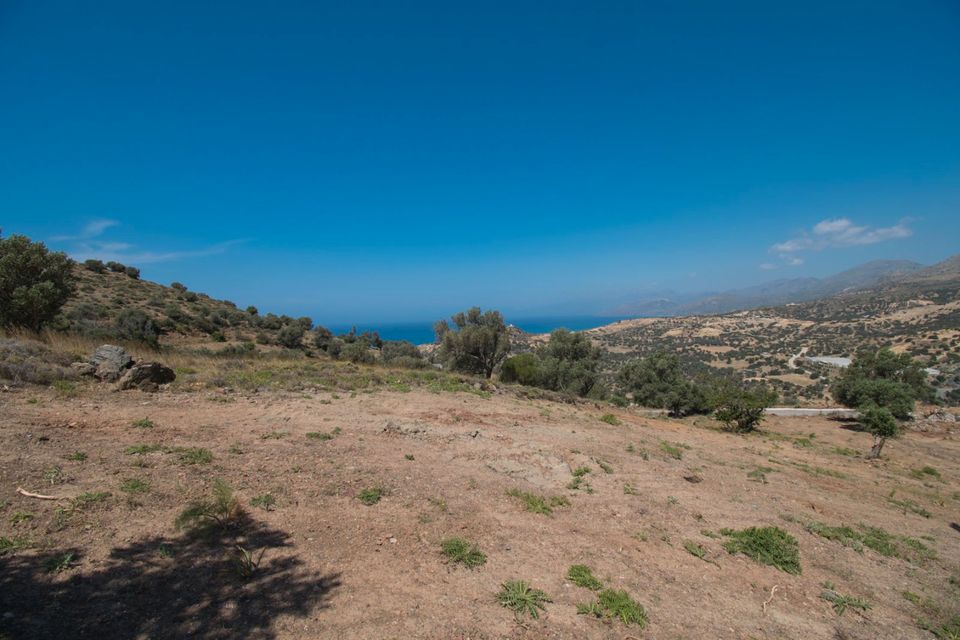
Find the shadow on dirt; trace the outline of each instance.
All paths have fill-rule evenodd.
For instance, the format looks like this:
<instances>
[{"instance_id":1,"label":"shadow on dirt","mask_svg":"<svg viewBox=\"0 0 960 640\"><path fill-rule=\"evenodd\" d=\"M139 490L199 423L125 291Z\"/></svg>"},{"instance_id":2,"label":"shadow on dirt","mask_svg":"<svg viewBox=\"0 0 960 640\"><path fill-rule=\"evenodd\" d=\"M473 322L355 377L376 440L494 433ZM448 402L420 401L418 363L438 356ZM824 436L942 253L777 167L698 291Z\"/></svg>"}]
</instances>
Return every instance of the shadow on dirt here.
<instances>
[{"instance_id":1,"label":"shadow on dirt","mask_svg":"<svg viewBox=\"0 0 960 640\"><path fill-rule=\"evenodd\" d=\"M328 606L331 593L340 585L339 574L317 575L306 570L303 562L293 553L287 533L268 528L245 515L235 527L214 530L202 536L188 535L176 538L152 537L113 550L104 565L81 571L67 568L82 559L78 550L64 549L37 554L26 552L0 558L0 637L19 638L203 638L274 638L273 621L280 616L304 617ZM238 545L249 552L254 562L264 552L257 567L245 562Z\"/></svg>"}]
</instances>

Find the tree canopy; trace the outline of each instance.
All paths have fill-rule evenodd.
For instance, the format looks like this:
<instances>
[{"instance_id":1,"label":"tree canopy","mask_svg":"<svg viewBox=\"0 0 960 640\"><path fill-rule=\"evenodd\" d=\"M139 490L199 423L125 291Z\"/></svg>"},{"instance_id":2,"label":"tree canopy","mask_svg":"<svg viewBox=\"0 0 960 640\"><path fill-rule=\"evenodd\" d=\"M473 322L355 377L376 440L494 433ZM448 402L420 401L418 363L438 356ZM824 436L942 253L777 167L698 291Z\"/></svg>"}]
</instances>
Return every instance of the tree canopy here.
<instances>
[{"instance_id":1,"label":"tree canopy","mask_svg":"<svg viewBox=\"0 0 960 640\"><path fill-rule=\"evenodd\" d=\"M489 378L508 355L511 347L508 330L500 312L493 310L482 312L479 307L474 307L465 312L459 312L451 317L452 325L443 319L434 324L437 342L440 346L440 356L448 368L455 371L481 374Z\"/></svg>"},{"instance_id":2,"label":"tree canopy","mask_svg":"<svg viewBox=\"0 0 960 640\"><path fill-rule=\"evenodd\" d=\"M8 238L0 237L0 326L22 326L37 331L53 319L74 291L75 279L72 270L74 262L62 252L50 252L42 242L33 242L23 235L13 235Z\"/></svg>"}]
</instances>

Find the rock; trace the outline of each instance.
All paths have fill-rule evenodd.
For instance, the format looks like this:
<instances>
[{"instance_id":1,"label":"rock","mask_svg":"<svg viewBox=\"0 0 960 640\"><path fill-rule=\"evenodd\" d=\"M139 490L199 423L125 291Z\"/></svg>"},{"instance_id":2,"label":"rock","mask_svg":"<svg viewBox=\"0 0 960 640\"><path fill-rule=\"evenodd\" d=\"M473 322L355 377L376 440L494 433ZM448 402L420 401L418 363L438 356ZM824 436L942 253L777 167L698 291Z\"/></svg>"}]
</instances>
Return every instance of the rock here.
<instances>
[{"instance_id":1,"label":"rock","mask_svg":"<svg viewBox=\"0 0 960 640\"><path fill-rule=\"evenodd\" d=\"M142 362L134 365L124 373L117 385L118 390L137 388L146 391L156 391L161 384L166 384L175 380L176 375L172 369L159 363L151 362Z\"/></svg>"},{"instance_id":2,"label":"rock","mask_svg":"<svg viewBox=\"0 0 960 640\"><path fill-rule=\"evenodd\" d=\"M112 382L118 380L123 374L126 369L130 368L133 363L133 358L121 347L113 345L101 345L94 353L91 357L90 361L96 368L94 375L100 380Z\"/></svg>"},{"instance_id":3,"label":"rock","mask_svg":"<svg viewBox=\"0 0 960 640\"><path fill-rule=\"evenodd\" d=\"M98 368L92 364L88 362L75 362L71 364L71 368L76 371L78 375L83 376L94 376Z\"/></svg>"},{"instance_id":4,"label":"rock","mask_svg":"<svg viewBox=\"0 0 960 640\"><path fill-rule=\"evenodd\" d=\"M696 474L692 474L684 476L684 480L688 482L696 484L702 482L703 478Z\"/></svg>"}]
</instances>

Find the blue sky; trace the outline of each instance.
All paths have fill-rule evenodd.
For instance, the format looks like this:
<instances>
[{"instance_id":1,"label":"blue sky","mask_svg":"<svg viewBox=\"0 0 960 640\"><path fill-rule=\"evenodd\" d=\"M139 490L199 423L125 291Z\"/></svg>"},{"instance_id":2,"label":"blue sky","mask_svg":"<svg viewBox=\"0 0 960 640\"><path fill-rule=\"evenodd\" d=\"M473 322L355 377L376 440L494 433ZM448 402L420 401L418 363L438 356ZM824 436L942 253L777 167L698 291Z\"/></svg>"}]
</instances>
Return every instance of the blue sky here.
<instances>
[{"instance_id":1,"label":"blue sky","mask_svg":"<svg viewBox=\"0 0 960 640\"><path fill-rule=\"evenodd\" d=\"M329 322L434 318L475 303L517 315L597 312L652 290L698 291L731 288L776 278L825 275L874 258L904 258L930 263L960 251L960 5L955 2L409 2L7 2L0 3L0 225L6 233L24 233L79 257L99 256L140 266L146 278L167 283L176 279L214 296Z\"/></svg>"}]
</instances>

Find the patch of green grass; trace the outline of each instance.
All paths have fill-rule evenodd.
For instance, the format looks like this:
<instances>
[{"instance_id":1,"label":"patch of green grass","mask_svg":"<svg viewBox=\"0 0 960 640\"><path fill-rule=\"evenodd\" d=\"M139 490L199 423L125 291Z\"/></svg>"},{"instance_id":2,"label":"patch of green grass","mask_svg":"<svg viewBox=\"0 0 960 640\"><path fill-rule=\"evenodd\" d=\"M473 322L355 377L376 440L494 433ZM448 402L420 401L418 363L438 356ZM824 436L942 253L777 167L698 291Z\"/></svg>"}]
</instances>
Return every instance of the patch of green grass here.
<instances>
[{"instance_id":1,"label":"patch of green grass","mask_svg":"<svg viewBox=\"0 0 960 640\"><path fill-rule=\"evenodd\" d=\"M586 466L579 466L572 473L573 477L569 484L568 482L567 488L573 490L578 490L583 486L589 490L589 483L586 482L586 475L590 473L591 469Z\"/></svg>"},{"instance_id":2,"label":"patch of green grass","mask_svg":"<svg viewBox=\"0 0 960 640\"><path fill-rule=\"evenodd\" d=\"M43 560L42 565L45 571L49 573L59 573L65 571L70 568L76 555L72 552L67 552L65 553L51 556Z\"/></svg>"},{"instance_id":3,"label":"patch of green grass","mask_svg":"<svg viewBox=\"0 0 960 640\"><path fill-rule=\"evenodd\" d=\"M926 465L918 469L912 469L911 474L913 477L922 480L932 478L942 482L943 480L942 476L936 468L929 465Z\"/></svg>"},{"instance_id":4,"label":"patch of green grass","mask_svg":"<svg viewBox=\"0 0 960 640\"><path fill-rule=\"evenodd\" d=\"M101 503L111 496L111 493L102 491L97 491L93 492L85 492L75 497L71 502L71 508L74 510L82 510L92 505Z\"/></svg>"},{"instance_id":5,"label":"patch of green grass","mask_svg":"<svg viewBox=\"0 0 960 640\"><path fill-rule=\"evenodd\" d=\"M64 460L65 459L69 461L84 462L87 458L87 454L83 452L78 451L71 454L64 456Z\"/></svg>"},{"instance_id":6,"label":"patch of green grass","mask_svg":"<svg viewBox=\"0 0 960 640\"><path fill-rule=\"evenodd\" d=\"M59 379L53 381L52 386L59 395L66 397L75 397L77 394L77 384L71 381Z\"/></svg>"},{"instance_id":7,"label":"patch of green grass","mask_svg":"<svg viewBox=\"0 0 960 640\"><path fill-rule=\"evenodd\" d=\"M454 537L442 541L441 546L442 553L452 562L462 564L470 568L474 568L483 565L486 561L486 557L475 544L469 542L462 538Z\"/></svg>"},{"instance_id":8,"label":"patch of green grass","mask_svg":"<svg viewBox=\"0 0 960 640\"><path fill-rule=\"evenodd\" d=\"M184 448L177 450L178 458L181 463L186 465L203 464L209 464L213 459L213 453L204 448Z\"/></svg>"},{"instance_id":9,"label":"patch of green grass","mask_svg":"<svg viewBox=\"0 0 960 640\"><path fill-rule=\"evenodd\" d=\"M714 564L718 566L715 562L706 558L706 549L701 545L693 541L684 541L683 546L686 551L695 557L706 562Z\"/></svg>"},{"instance_id":10,"label":"patch of green grass","mask_svg":"<svg viewBox=\"0 0 960 640\"><path fill-rule=\"evenodd\" d=\"M854 449L843 447L833 447L832 452L838 455L850 457L854 457L858 455L858 451Z\"/></svg>"},{"instance_id":11,"label":"patch of green grass","mask_svg":"<svg viewBox=\"0 0 960 640\"><path fill-rule=\"evenodd\" d=\"M721 538L721 535L717 533L707 529L703 529L699 532L706 537L714 539L718 539Z\"/></svg>"},{"instance_id":12,"label":"patch of green grass","mask_svg":"<svg viewBox=\"0 0 960 640\"><path fill-rule=\"evenodd\" d=\"M533 618L539 618L539 610L545 610L544 604L552 601L548 595L541 590L533 588L524 581L517 580L502 583L501 590L496 597L500 605L511 610L518 619L528 614Z\"/></svg>"},{"instance_id":13,"label":"patch of green grass","mask_svg":"<svg viewBox=\"0 0 960 640\"><path fill-rule=\"evenodd\" d=\"M602 582L594 576L591 569L585 565L573 565L568 569L567 579L577 586L589 589L593 591L597 591L603 588Z\"/></svg>"},{"instance_id":14,"label":"patch of green grass","mask_svg":"<svg viewBox=\"0 0 960 640\"><path fill-rule=\"evenodd\" d=\"M278 440L283 438L289 435L289 433L285 431L275 431L260 435L260 440L269 440L274 439Z\"/></svg>"},{"instance_id":15,"label":"patch of green grass","mask_svg":"<svg viewBox=\"0 0 960 640\"><path fill-rule=\"evenodd\" d=\"M43 476L44 481L52 485L62 483L66 481L66 477L61 466L55 466L45 470Z\"/></svg>"},{"instance_id":16,"label":"patch of green grass","mask_svg":"<svg viewBox=\"0 0 960 640\"><path fill-rule=\"evenodd\" d=\"M639 491L630 483L624 483L624 495L639 495Z\"/></svg>"},{"instance_id":17,"label":"patch of green grass","mask_svg":"<svg viewBox=\"0 0 960 640\"><path fill-rule=\"evenodd\" d=\"M863 549L863 536L857 531L847 526L830 526L820 522L813 521L806 525L805 529L809 532L829 540L840 542L843 545L862 553Z\"/></svg>"},{"instance_id":18,"label":"patch of green grass","mask_svg":"<svg viewBox=\"0 0 960 640\"><path fill-rule=\"evenodd\" d=\"M600 417L601 421L614 426L618 426L623 423L613 414L607 413Z\"/></svg>"},{"instance_id":19,"label":"patch of green grass","mask_svg":"<svg viewBox=\"0 0 960 640\"><path fill-rule=\"evenodd\" d=\"M239 444L233 444L228 450L229 453L235 455L243 455L244 451Z\"/></svg>"},{"instance_id":20,"label":"patch of green grass","mask_svg":"<svg viewBox=\"0 0 960 640\"><path fill-rule=\"evenodd\" d=\"M371 506L379 502L386 491L382 486L375 486L363 490L358 494L358 498L363 505Z\"/></svg>"},{"instance_id":21,"label":"patch of green grass","mask_svg":"<svg viewBox=\"0 0 960 640\"><path fill-rule=\"evenodd\" d=\"M405 460L409 461L413 461L415 460L415 456L412 454L405 454L404 456Z\"/></svg>"},{"instance_id":22,"label":"patch of green grass","mask_svg":"<svg viewBox=\"0 0 960 640\"><path fill-rule=\"evenodd\" d=\"M242 513L242 509L231 488L226 482L220 479L216 479L213 484L212 493L212 499L192 501L179 515L174 522L178 530L186 528L201 530L212 526L227 527L238 519Z\"/></svg>"},{"instance_id":23,"label":"patch of green grass","mask_svg":"<svg viewBox=\"0 0 960 640\"><path fill-rule=\"evenodd\" d=\"M11 515L10 520L11 525L15 525L32 520L35 516L31 513L18 511Z\"/></svg>"},{"instance_id":24,"label":"patch of green grass","mask_svg":"<svg viewBox=\"0 0 960 640\"><path fill-rule=\"evenodd\" d=\"M598 618L619 619L626 627L636 623L642 630L647 624L648 617L644 607L638 603L624 590L605 589L599 593L597 601L593 603L585 603L577 606L577 614L592 615Z\"/></svg>"},{"instance_id":25,"label":"patch of green grass","mask_svg":"<svg viewBox=\"0 0 960 640\"><path fill-rule=\"evenodd\" d=\"M675 445L665 441L660 441L660 450L676 460L681 460L683 457L683 449L680 445Z\"/></svg>"},{"instance_id":26,"label":"patch of green grass","mask_svg":"<svg viewBox=\"0 0 960 640\"><path fill-rule=\"evenodd\" d=\"M144 418L132 421L131 426L137 428L152 428L156 426L154 422L148 418Z\"/></svg>"},{"instance_id":27,"label":"patch of green grass","mask_svg":"<svg viewBox=\"0 0 960 640\"><path fill-rule=\"evenodd\" d=\"M719 532L729 538L724 544L724 548L731 554L741 553L761 564L772 566L790 574L797 575L801 573L798 542L793 536L777 527L751 527L739 531L728 529L723 529Z\"/></svg>"},{"instance_id":28,"label":"patch of green grass","mask_svg":"<svg viewBox=\"0 0 960 640\"><path fill-rule=\"evenodd\" d=\"M606 474L610 474L614 473L614 468L608 463L600 459L594 458L594 460L597 464Z\"/></svg>"},{"instance_id":29,"label":"patch of green grass","mask_svg":"<svg viewBox=\"0 0 960 640\"><path fill-rule=\"evenodd\" d=\"M905 513L909 511L910 512L925 518L930 518L932 514L922 506L912 500L906 499L901 500L890 497L888 498L888 502L903 509Z\"/></svg>"},{"instance_id":30,"label":"patch of green grass","mask_svg":"<svg viewBox=\"0 0 960 640\"><path fill-rule=\"evenodd\" d=\"M276 504L276 499L272 494L268 493L252 498L250 502L251 506L264 509L265 510L272 510Z\"/></svg>"},{"instance_id":31,"label":"patch of green grass","mask_svg":"<svg viewBox=\"0 0 960 640\"><path fill-rule=\"evenodd\" d=\"M131 446L125 449L125 453L128 455L141 455L154 452L165 450L164 445L154 444L140 444Z\"/></svg>"},{"instance_id":32,"label":"patch of green grass","mask_svg":"<svg viewBox=\"0 0 960 640\"><path fill-rule=\"evenodd\" d=\"M636 448L634 444L633 443L629 443L626 448L626 452L630 453L634 453L636 452Z\"/></svg>"},{"instance_id":33,"label":"patch of green grass","mask_svg":"<svg viewBox=\"0 0 960 640\"><path fill-rule=\"evenodd\" d=\"M767 484L766 474L777 471L773 468L764 466L758 466L747 474L747 478L753 481L759 482L763 484Z\"/></svg>"},{"instance_id":34,"label":"patch of green grass","mask_svg":"<svg viewBox=\"0 0 960 640\"><path fill-rule=\"evenodd\" d=\"M18 537L14 538L9 538L0 536L0 555L10 552L14 552L27 549L31 547L31 545L27 539Z\"/></svg>"},{"instance_id":35,"label":"patch of green grass","mask_svg":"<svg viewBox=\"0 0 960 640\"><path fill-rule=\"evenodd\" d=\"M835 612L840 616L849 608L865 611L871 609L871 604L865 600L860 598L847 595L843 595L829 588L821 592L820 598L831 603Z\"/></svg>"},{"instance_id":36,"label":"patch of green grass","mask_svg":"<svg viewBox=\"0 0 960 640\"><path fill-rule=\"evenodd\" d=\"M813 447L813 442L811 438L803 437L795 438L793 441L794 446L805 448L809 448Z\"/></svg>"},{"instance_id":37,"label":"patch of green grass","mask_svg":"<svg viewBox=\"0 0 960 640\"><path fill-rule=\"evenodd\" d=\"M144 493L148 492L150 487L149 482L136 478L126 480L121 483L120 488L124 492L132 494Z\"/></svg>"},{"instance_id":38,"label":"patch of green grass","mask_svg":"<svg viewBox=\"0 0 960 640\"><path fill-rule=\"evenodd\" d=\"M523 492L515 488L507 491L508 496L516 498L522 501L526 510L531 512L549 516L552 514L554 508L569 505L569 500L562 496L554 496L549 498L527 492Z\"/></svg>"}]
</instances>

